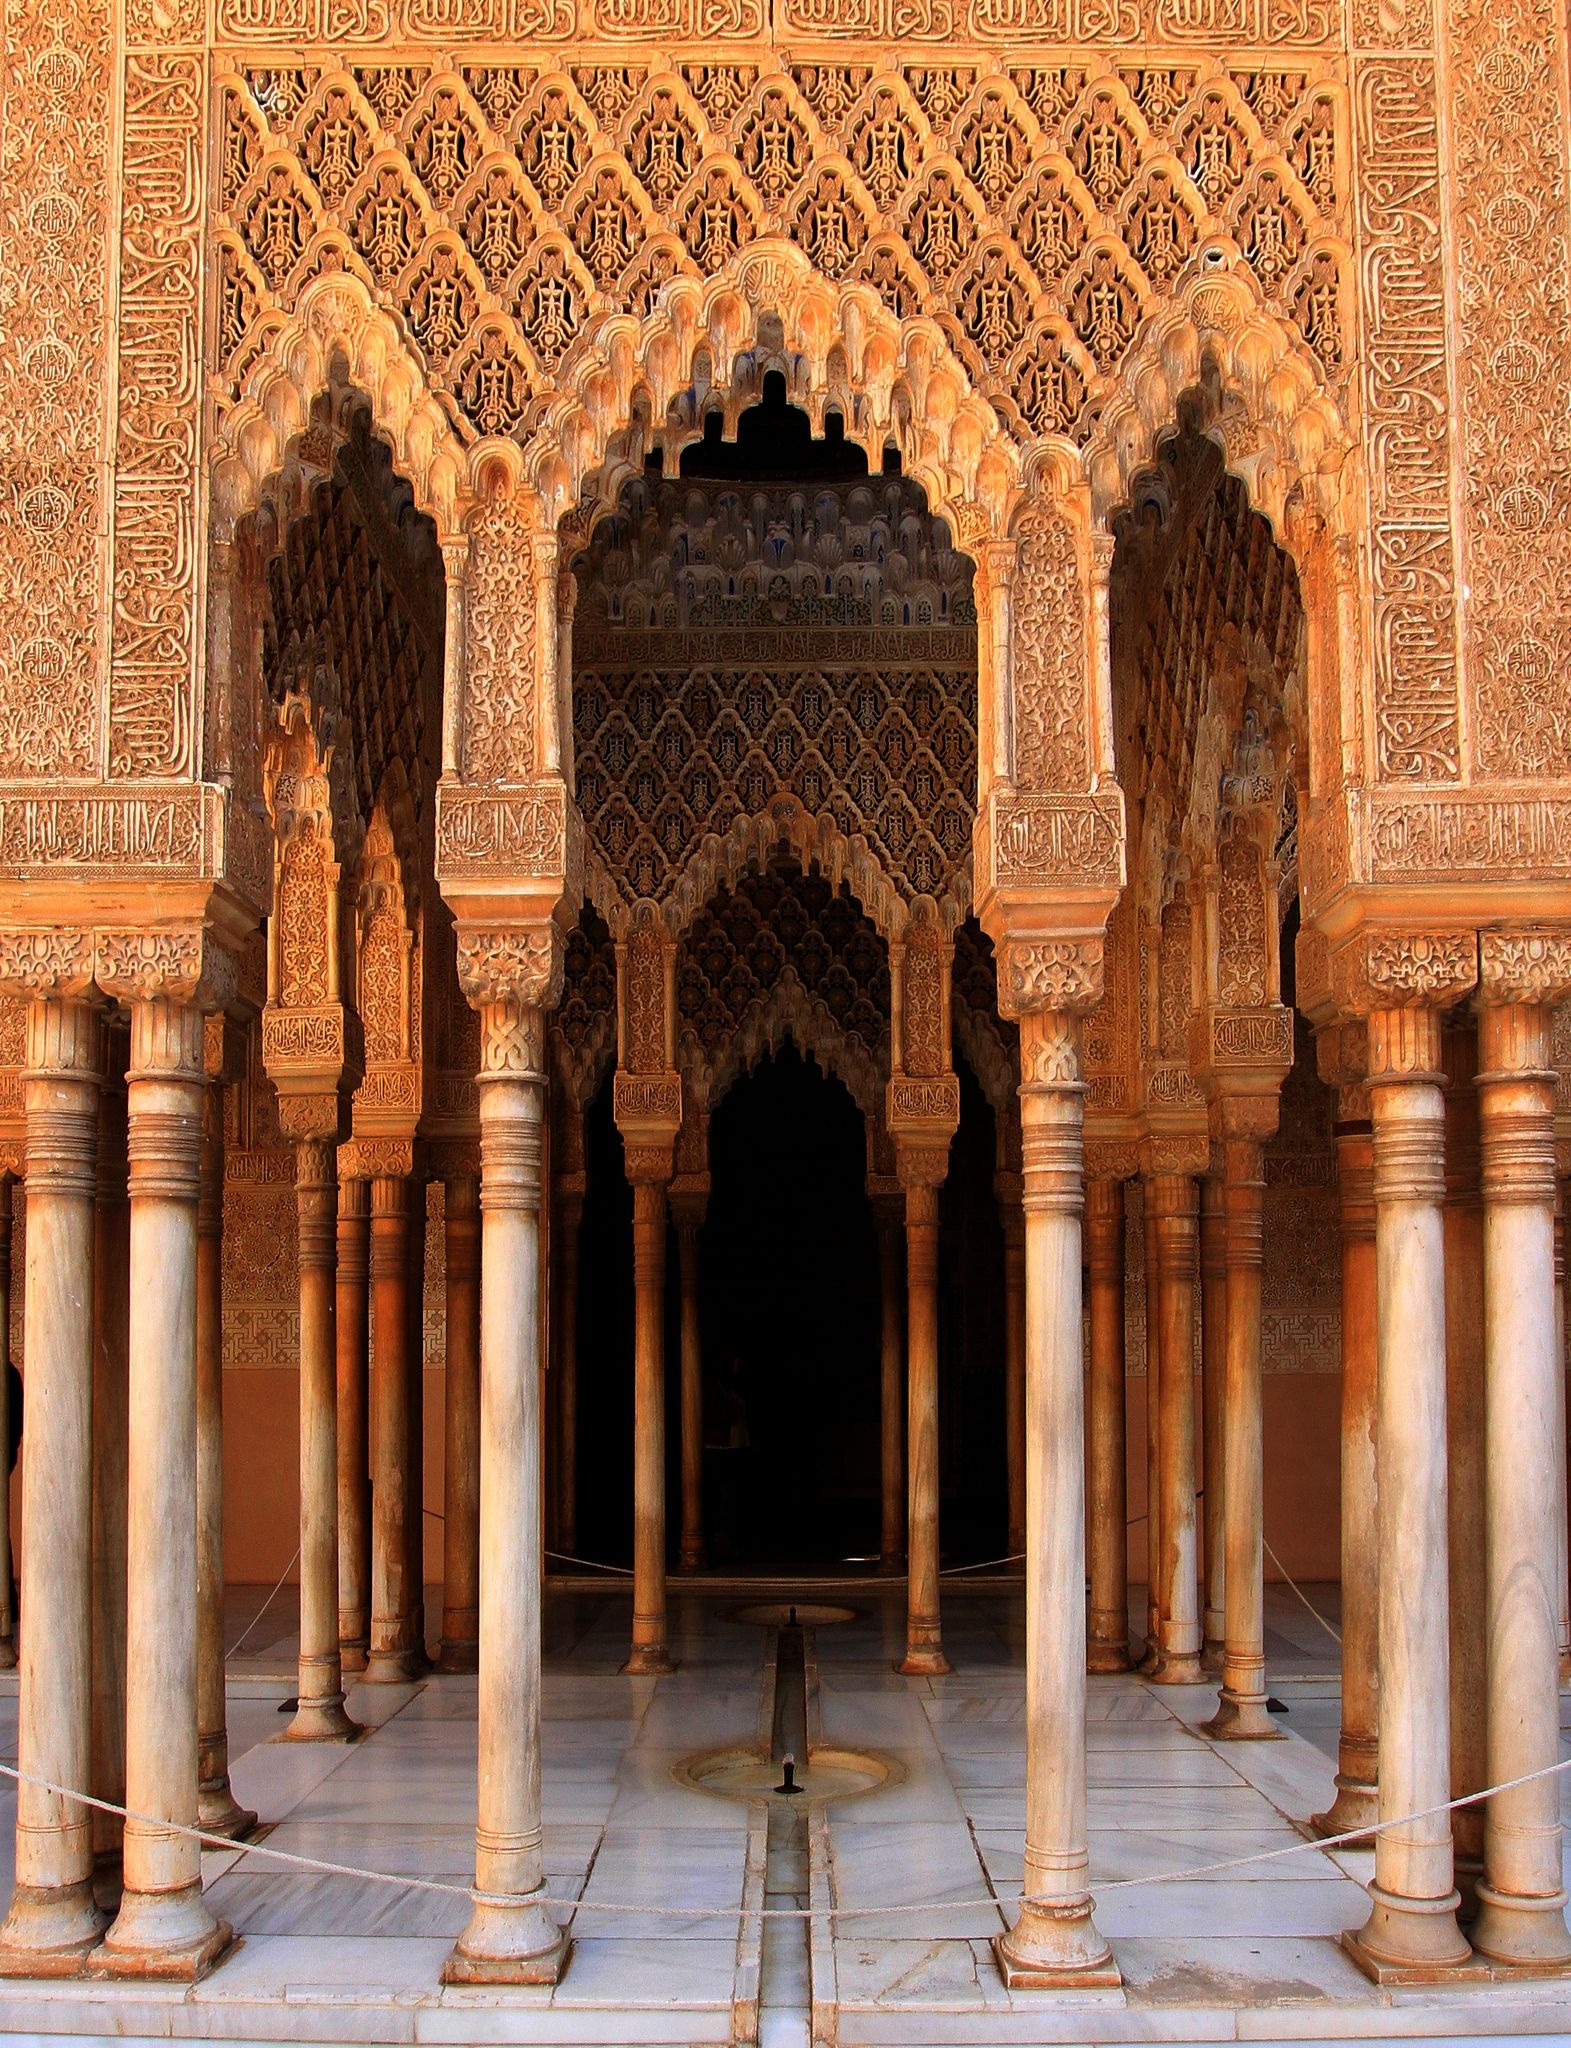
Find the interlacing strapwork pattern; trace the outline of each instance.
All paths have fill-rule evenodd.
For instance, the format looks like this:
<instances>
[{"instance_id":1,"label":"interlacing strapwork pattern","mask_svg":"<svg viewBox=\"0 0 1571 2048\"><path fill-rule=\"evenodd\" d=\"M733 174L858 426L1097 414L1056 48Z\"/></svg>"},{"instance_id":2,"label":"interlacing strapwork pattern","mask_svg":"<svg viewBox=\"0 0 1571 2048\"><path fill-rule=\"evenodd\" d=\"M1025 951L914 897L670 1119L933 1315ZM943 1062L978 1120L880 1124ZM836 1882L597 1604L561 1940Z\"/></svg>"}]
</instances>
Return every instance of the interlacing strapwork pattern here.
<instances>
[{"instance_id":1,"label":"interlacing strapwork pattern","mask_svg":"<svg viewBox=\"0 0 1571 2048\"><path fill-rule=\"evenodd\" d=\"M565 943L563 994L551 1017L551 1034L558 1067L566 1079L576 1106L585 1107L593 1098L615 1054L617 979L615 951L609 930L591 905L586 904Z\"/></svg>"},{"instance_id":2,"label":"interlacing strapwork pattern","mask_svg":"<svg viewBox=\"0 0 1571 2048\"><path fill-rule=\"evenodd\" d=\"M812 818L829 817L847 840L860 836L902 896L967 894L976 784L976 644L969 564L951 550L942 523L927 518L919 488L897 479L808 493L640 483L628 488L618 515L602 523L577 570L581 599L574 632L574 719L577 795L602 885L622 903L668 899L704 837L761 815L776 796L793 795Z\"/></svg>"},{"instance_id":3,"label":"interlacing strapwork pattern","mask_svg":"<svg viewBox=\"0 0 1571 2048\"><path fill-rule=\"evenodd\" d=\"M788 235L826 278L868 280L897 315L936 318L975 382L1018 438L1087 434L1142 321L1211 238L1236 248L1269 303L1297 327L1334 387L1347 371L1340 89L1313 71L1195 64L1156 69L1021 65L1003 74L929 67L895 70L683 64L676 72L590 65L559 69L361 65L351 70L233 68L225 78L217 227L221 373L239 380L304 285L321 272L350 270L401 316L458 431L469 437L527 433L533 405L566 385L562 367L595 315L614 307L645 316L661 284L676 274L707 278L761 234Z\"/></svg>"}]
</instances>

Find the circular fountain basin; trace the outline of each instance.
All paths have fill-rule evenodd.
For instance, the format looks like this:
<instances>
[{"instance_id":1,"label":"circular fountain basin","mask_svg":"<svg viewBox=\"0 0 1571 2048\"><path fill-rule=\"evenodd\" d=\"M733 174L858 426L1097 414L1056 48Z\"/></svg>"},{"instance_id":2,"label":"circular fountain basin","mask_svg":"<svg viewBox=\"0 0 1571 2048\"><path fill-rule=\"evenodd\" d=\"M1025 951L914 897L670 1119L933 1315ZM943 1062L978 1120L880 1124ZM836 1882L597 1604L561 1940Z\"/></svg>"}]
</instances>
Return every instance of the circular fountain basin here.
<instances>
[{"instance_id":1,"label":"circular fountain basin","mask_svg":"<svg viewBox=\"0 0 1571 2048\"><path fill-rule=\"evenodd\" d=\"M793 1609L797 1625L803 1627L820 1627L856 1619L857 1610L848 1606L808 1601L767 1601L742 1604L728 1610L729 1618L736 1622L758 1626L782 1628L790 1625Z\"/></svg>"},{"instance_id":2,"label":"circular fountain basin","mask_svg":"<svg viewBox=\"0 0 1571 2048\"><path fill-rule=\"evenodd\" d=\"M829 1747L815 1748L797 1772L799 1795L776 1794L782 1778L782 1763L762 1758L756 1750L732 1747L701 1752L679 1762L672 1773L678 1783L713 1796L742 1800L777 1796L784 1803L815 1803L859 1797L901 1780L904 1774L897 1761L871 1753Z\"/></svg>"}]
</instances>

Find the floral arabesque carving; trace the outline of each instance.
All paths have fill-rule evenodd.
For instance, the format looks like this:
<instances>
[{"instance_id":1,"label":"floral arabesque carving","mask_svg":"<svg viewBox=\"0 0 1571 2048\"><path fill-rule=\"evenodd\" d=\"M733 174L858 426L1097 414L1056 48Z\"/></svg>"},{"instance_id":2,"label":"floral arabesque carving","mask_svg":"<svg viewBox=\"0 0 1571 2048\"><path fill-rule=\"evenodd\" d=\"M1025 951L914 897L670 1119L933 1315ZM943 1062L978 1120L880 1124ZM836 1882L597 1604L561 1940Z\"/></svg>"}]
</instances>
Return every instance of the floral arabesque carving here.
<instances>
[{"instance_id":1,"label":"floral arabesque carving","mask_svg":"<svg viewBox=\"0 0 1571 2048\"><path fill-rule=\"evenodd\" d=\"M1509 1003L1552 1006L1562 1004L1571 993L1571 931L1545 930L1519 931L1484 930L1479 937L1479 996L1484 1003Z\"/></svg>"},{"instance_id":2,"label":"floral arabesque carving","mask_svg":"<svg viewBox=\"0 0 1571 2048\"><path fill-rule=\"evenodd\" d=\"M465 996L474 1007L510 1004L540 1010L551 1009L560 996L564 963L561 934L550 924L496 928L477 927L461 923L457 929L458 981Z\"/></svg>"},{"instance_id":3,"label":"floral arabesque carving","mask_svg":"<svg viewBox=\"0 0 1571 2048\"><path fill-rule=\"evenodd\" d=\"M1015 1020L1043 1010L1080 1013L1094 1008L1102 995L1104 947L1101 937L1032 940L1009 938L997 949L1000 1014Z\"/></svg>"},{"instance_id":4,"label":"floral arabesque carving","mask_svg":"<svg viewBox=\"0 0 1571 2048\"><path fill-rule=\"evenodd\" d=\"M509 496L499 496L479 510L470 521L466 604L468 625L462 736L462 766L467 780L490 785L528 781L536 768L537 620L534 541L520 506Z\"/></svg>"},{"instance_id":5,"label":"floral arabesque carving","mask_svg":"<svg viewBox=\"0 0 1571 2048\"><path fill-rule=\"evenodd\" d=\"M565 1077L572 1102L580 1110L588 1107L616 1056L617 980L615 948L607 927L591 905L586 904L565 943L563 993L552 1018L551 1031L558 1071Z\"/></svg>"},{"instance_id":6,"label":"floral arabesque carving","mask_svg":"<svg viewBox=\"0 0 1571 2048\"><path fill-rule=\"evenodd\" d=\"M1086 590L1069 521L1053 507L1038 505L1028 510L1019 527L1019 556L1012 587L1013 677L1016 785L1025 792L1077 791L1086 787L1089 772Z\"/></svg>"}]
</instances>

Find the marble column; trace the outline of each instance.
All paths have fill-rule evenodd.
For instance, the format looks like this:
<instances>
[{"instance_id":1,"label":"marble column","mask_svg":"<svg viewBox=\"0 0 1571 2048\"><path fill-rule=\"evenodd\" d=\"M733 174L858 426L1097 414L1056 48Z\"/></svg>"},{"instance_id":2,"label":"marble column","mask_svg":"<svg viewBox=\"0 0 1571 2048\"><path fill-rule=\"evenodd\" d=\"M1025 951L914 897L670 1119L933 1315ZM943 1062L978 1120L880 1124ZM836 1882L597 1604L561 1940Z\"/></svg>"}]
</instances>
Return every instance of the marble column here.
<instances>
[{"instance_id":1,"label":"marble column","mask_svg":"<svg viewBox=\"0 0 1571 2048\"><path fill-rule=\"evenodd\" d=\"M1379 1596L1377 1496L1377 1284L1372 1132L1367 1094L1360 1082L1341 1088L1335 1138L1341 1226L1340 1552L1341 1566L1341 1712L1335 1798L1329 1810L1312 1818L1314 1830L1327 1836L1370 1825L1378 1818L1379 1698L1378 1626Z\"/></svg>"},{"instance_id":2,"label":"marble column","mask_svg":"<svg viewBox=\"0 0 1571 2048\"><path fill-rule=\"evenodd\" d=\"M0 1446L5 1446L7 1463L0 1475L0 1671L16 1668L16 1631L13 1599L9 1452L10 1430L8 1370L11 1354L10 1335L13 1204L13 1179L7 1174L0 1173Z\"/></svg>"},{"instance_id":3,"label":"marble column","mask_svg":"<svg viewBox=\"0 0 1571 2048\"><path fill-rule=\"evenodd\" d=\"M1442 1034L1442 1058L1446 1078L1444 1239L1450 1708L1450 1794L1456 1798L1481 1790L1486 1780L1486 1611L1484 1489L1484 1404L1483 1213L1480 1173L1476 1030L1470 1018L1447 1018ZM1452 1817L1453 1869L1464 1921L1471 1917L1483 1855L1484 1809L1478 1804L1457 1809Z\"/></svg>"},{"instance_id":4,"label":"marble column","mask_svg":"<svg viewBox=\"0 0 1571 2048\"><path fill-rule=\"evenodd\" d=\"M299 1279L300 1631L296 1712L285 1735L292 1741L347 1741L360 1732L345 1710L339 1642L336 1278L338 1199L335 1139L329 1136L300 1139L296 1145L297 1256Z\"/></svg>"},{"instance_id":5,"label":"marble column","mask_svg":"<svg viewBox=\"0 0 1571 2048\"><path fill-rule=\"evenodd\" d=\"M106 1066L99 1107L93 1284L94 1316L93 1379L93 1764L91 1790L101 1800L125 1804L125 1724L129 1390L128 1323L129 1299L129 1212L127 1174L127 1036L117 1024L105 1032ZM92 1822L99 1889L111 1898L119 1885L123 1823L117 1814L95 1809Z\"/></svg>"},{"instance_id":6,"label":"marble column","mask_svg":"<svg viewBox=\"0 0 1571 2048\"><path fill-rule=\"evenodd\" d=\"M578 1433L577 1398L579 1259L584 1193L577 1188L561 1192L558 1207L558 1267L560 1286L556 1305L558 1344L556 1515L557 1542L564 1553L577 1552L577 1485Z\"/></svg>"},{"instance_id":7,"label":"marble column","mask_svg":"<svg viewBox=\"0 0 1571 2048\"><path fill-rule=\"evenodd\" d=\"M1082 1095L1075 1019L1053 1013L1029 1012L1021 1018L1022 1124L1027 1303L1027 1779L1023 1899L1015 1924L994 1943L1002 1974L1011 1987L1116 1985L1121 1979L1093 1916L1086 1829L1084 1455L1081 1266L1082 1182Z\"/></svg>"},{"instance_id":8,"label":"marble column","mask_svg":"<svg viewBox=\"0 0 1571 2048\"><path fill-rule=\"evenodd\" d=\"M939 1196L943 1166L903 1160L907 1287L907 1343L908 1553L906 1647L899 1669L905 1675L939 1675L954 1669L943 1650L940 1611L940 1536L938 1306Z\"/></svg>"},{"instance_id":9,"label":"marble column","mask_svg":"<svg viewBox=\"0 0 1571 2048\"><path fill-rule=\"evenodd\" d=\"M203 1974L232 1941L232 1930L212 1914L202 1895L199 1843L169 1826L195 1826L198 1800L196 1522L196 1268L202 1102L205 1087L203 1015L191 1004L139 997L132 1002L132 1041L129 1073L130 1379L128 1598L136 1626L128 1630L126 1701L126 1805L133 1816L124 1827L124 1885L118 1914L95 1955L95 1967L111 1975L191 1980Z\"/></svg>"},{"instance_id":10,"label":"marble column","mask_svg":"<svg viewBox=\"0 0 1571 2048\"><path fill-rule=\"evenodd\" d=\"M1389 1823L1442 1806L1450 1798L1447 1543L1445 1276L1443 1215L1445 1134L1439 1013L1416 1008L1375 1010L1368 1027L1377 1261L1378 1349L1380 1738L1379 1818ZM1443 1812L1377 1836L1370 1919L1344 1943L1369 1975L1424 1975L1466 1960L1470 1948L1457 1927L1451 1823Z\"/></svg>"},{"instance_id":11,"label":"marble column","mask_svg":"<svg viewBox=\"0 0 1571 2048\"><path fill-rule=\"evenodd\" d=\"M1161 1481L1161 1299L1152 1178L1146 1177L1141 1184L1144 1285L1144 1348L1146 1412L1146 1490L1145 1531L1147 1595L1146 1612L1146 1638L1138 1668L1147 1677L1155 1671L1160 1658L1160 1571L1162 1486Z\"/></svg>"},{"instance_id":12,"label":"marble column","mask_svg":"<svg viewBox=\"0 0 1571 2048\"><path fill-rule=\"evenodd\" d=\"M19 1655L18 1763L22 1772L70 1787L89 1783L92 1760L93 1323L95 1170L103 1040L99 1011L89 1000L52 997L29 1002L24 1087L27 1137L24 1338L28 1404L22 1497L24 1626ZM0 1973L10 1976L75 1973L104 1924L93 1897L93 1830L90 1810L23 1781L16 1788L15 1890L0 1935Z\"/></svg>"},{"instance_id":13,"label":"marble column","mask_svg":"<svg viewBox=\"0 0 1571 2048\"><path fill-rule=\"evenodd\" d=\"M444 1608L438 1668L449 1673L475 1671L478 1657L480 1532L480 1220L478 1183L472 1174L454 1174L446 1182L444 1238L446 1307L444 1446Z\"/></svg>"},{"instance_id":14,"label":"marble column","mask_svg":"<svg viewBox=\"0 0 1571 2048\"><path fill-rule=\"evenodd\" d=\"M904 1409L904 1332L902 1270L902 1226L898 1203L879 1196L874 1204L878 1246L881 1309L880 1338L880 1477L881 1481L880 1562L887 1569L897 1568L905 1554Z\"/></svg>"},{"instance_id":15,"label":"marble column","mask_svg":"<svg viewBox=\"0 0 1571 2048\"><path fill-rule=\"evenodd\" d=\"M481 1007L480 1152L481 1176L481 1550L478 1705L478 1800L473 1913L442 1971L449 1982L554 1984L564 1966L569 1943L544 1906L541 1799L541 1417L542 1297L541 1238L544 1015L530 1003L490 1000Z\"/></svg>"},{"instance_id":16,"label":"marble column","mask_svg":"<svg viewBox=\"0 0 1571 2048\"><path fill-rule=\"evenodd\" d=\"M370 1274L374 1319L370 1381L372 1540L370 1647L363 1679L370 1683L403 1683L419 1675L407 1524L411 1482L411 1451L408 1293L411 1183L407 1175L377 1175L371 1182Z\"/></svg>"},{"instance_id":17,"label":"marble column","mask_svg":"<svg viewBox=\"0 0 1571 2048\"><path fill-rule=\"evenodd\" d=\"M1263 1515L1262 1314L1265 1170L1263 1144L1254 1137L1230 1136L1223 1140L1226 1335L1223 1449L1223 1490L1225 1502L1225 1636L1223 1673L1217 1713L1205 1726L1212 1738L1270 1740L1283 1736L1267 1712L1264 1636Z\"/></svg>"},{"instance_id":18,"label":"marble column","mask_svg":"<svg viewBox=\"0 0 1571 2048\"><path fill-rule=\"evenodd\" d=\"M408 1629L411 1669L417 1677L430 1669L425 1614L425 1295L428 1185L423 1173L410 1178L405 1299L408 1440L404 1497L405 1582L408 1588Z\"/></svg>"},{"instance_id":19,"label":"marble column","mask_svg":"<svg viewBox=\"0 0 1571 2048\"><path fill-rule=\"evenodd\" d=\"M223 1210L225 1156L221 1068L222 1018L208 1020L208 1079L203 1101L196 1263L196 1454L198 1647L198 1820L204 1830L238 1840L256 1826L256 1812L240 1807L230 1785L226 1690L223 1540L223 1368L222 1301ZM216 1067L211 1040L216 1030L219 1043Z\"/></svg>"},{"instance_id":20,"label":"marble column","mask_svg":"<svg viewBox=\"0 0 1571 2048\"><path fill-rule=\"evenodd\" d=\"M1201 1182L1200 1263L1202 1346L1202 1441L1204 1557L1203 1660L1207 1669L1221 1671L1224 1653L1226 1558L1225 1482L1226 1260L1223 1184L1219 1175L1207 1175Z\"/></svg>"},{"instance_id":21,"label":"marble column","mask_svg":"<svg viewBox=\"0 0 1571 2048\"><path fill-rule=\"evenodd\" d=\"M683 1197L672 1204L677 1237L680 1302L681 1527L678 1557L684 1571L697 1570L703 1559L702 1485L703 1473L703 1393L700 1312L700 1244L705 1197Z\"/></svg>"},{"instance_id":22,"label":"marble column","mask_svg":"<svg viewBox=\"0 0 1571 2048\"><path fill-rule=\"evenodd\" d=\"M1559 1761L1559 1455L1555 1440L1561 1409L1554 1295L1555 1073L1551 1058L1551 1011L1541 1000L1485 1001L1480 1011L1478 1084L1484 1211L1487 1782L1497 1784L1554 1766ZM1494 1962L1534 1970L1571 1968L1562 1867L1561 1780L1552 1775L1495 1795L1488 1801L1473 1946ZM1490 995L1491 935L1484 935L1484 994Z\"/></svg>"},{"instance_id":23,"label":"marble column","mask_svg":"<svg viewBox=\"0 0 1571 2048\"><path fill-rule=\"evenodd\" d=\"M996 1179L1004 1248L1004 1371L1007 1502L1007 1551L1012 1557L1023 1556L1025 1545L1025 1408L1026 1404L1025 1233L1019 1174L999 1172Z\"/></svg>"},{"instance_id":24,"label":"marble column","mask_svg":"<svg viewBox=\"0 0 1571 2048\"><path fill-rule=\"evenodd\" d=\"M1159 1683L1193 1683L1202 1678L1195 1485L1195 1415L1193 1353L1198 1234L1198 1190L1194 1177L1181 1172L1155 1175L1149 1184L1158 1269L1160 1450L1157 1567L1159 1613L1157 1662L1150 1675Z\"/></svg>"},{"instance_id":25,"label":"marble column","mask_svg":"<svg viewBox=\"0 0 1571 2048\"><path fill-rule=\"evenodd\" d=\"M634 1182L633 1245L635 1297L634 1417L634 1573L631 1653L623 1669L629 1673L663 1675L674 1669L668 1646L666 1568L664 1304L667 1220L666 1180L638 1176Z\"/></svg>"},{"instance_id":26,"label":"marble column","mask_svg":"<svg viewBox=\"0 0 1571 2048\"><path fill-rule=\"evenodd\" d=\"M370 1185L367 1179L341 1177L338 1186L335 1319L338 1432L339 1634L341 1671L363 1673L368 1659L371 1573L371 1489L370 1485L368 1340L369 1324Z\"/></svg>"},{"instance_id":27,"label":"marble column","mask_svg":"<svg viewBox=\"0 0 1571 2048\"><path fill-rule=\"evenodd\" d=\"M1556 1322L1556 1383L1557 1421L1554 1435L1558 1464L1555 1498L1559 1566L1557 1582L1558 1636L1562 1687L1571 1684L1571 1524L1567 1461L1566 1306L1566 1236L1565 1185L1559 1174L1557 1162L1554 1238Z\"/></svg>"},{"instance_id":28,"label":"marble column","mask_svg":"<svg viewBox=\"0 0 1571 2048\"><path fill-rule=\"evenodd\" d=\"M1102 1673L1126 1671L1130 1666L1127 1555L1124 1188L1120 1181L1107 1178L1091 1181L1087 1187L1084 1220L1089 1298L1088 1467L1090 1489L1088 1671Z\"/></svg>"}]
</instances>

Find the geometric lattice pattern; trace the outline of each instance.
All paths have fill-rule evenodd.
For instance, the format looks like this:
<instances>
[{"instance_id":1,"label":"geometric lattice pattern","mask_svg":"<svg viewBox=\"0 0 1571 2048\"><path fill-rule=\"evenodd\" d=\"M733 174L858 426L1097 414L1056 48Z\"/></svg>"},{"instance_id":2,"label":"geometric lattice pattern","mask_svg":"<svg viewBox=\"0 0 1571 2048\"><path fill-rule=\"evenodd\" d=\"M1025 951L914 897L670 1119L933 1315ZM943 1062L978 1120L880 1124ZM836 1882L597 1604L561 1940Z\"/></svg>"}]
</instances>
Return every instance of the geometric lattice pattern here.
<instances>
[{"instance_id":1,"label":"geometric lattice pattern","mask_svg":"<svg viewBox=\"0 0 1571 2048\"><path fill-rule=\"evenodd\" d=\"M1346 205L1334 89L1269 64L1130 66L1098 73L1073 65L1021 64L1006 74L928 63L888 71L832 65L683 64L676 75L628 66L376 65L258 69L225 78L217 253L221 278L219 364L224 375L243 375L268 316L322 269L353 270L404 323L457 430L466 437L521 433L585 326L607 306L643 314L671 275L708 277L760 234L788 235L826 278L867 280L898 317L932 316L1015 436L1086 435L1142 321L1209 235L1230 237L1270 303L1301 331L1334 385L1347 369L1338 246Z\"/></svg>"}]
</instances>

